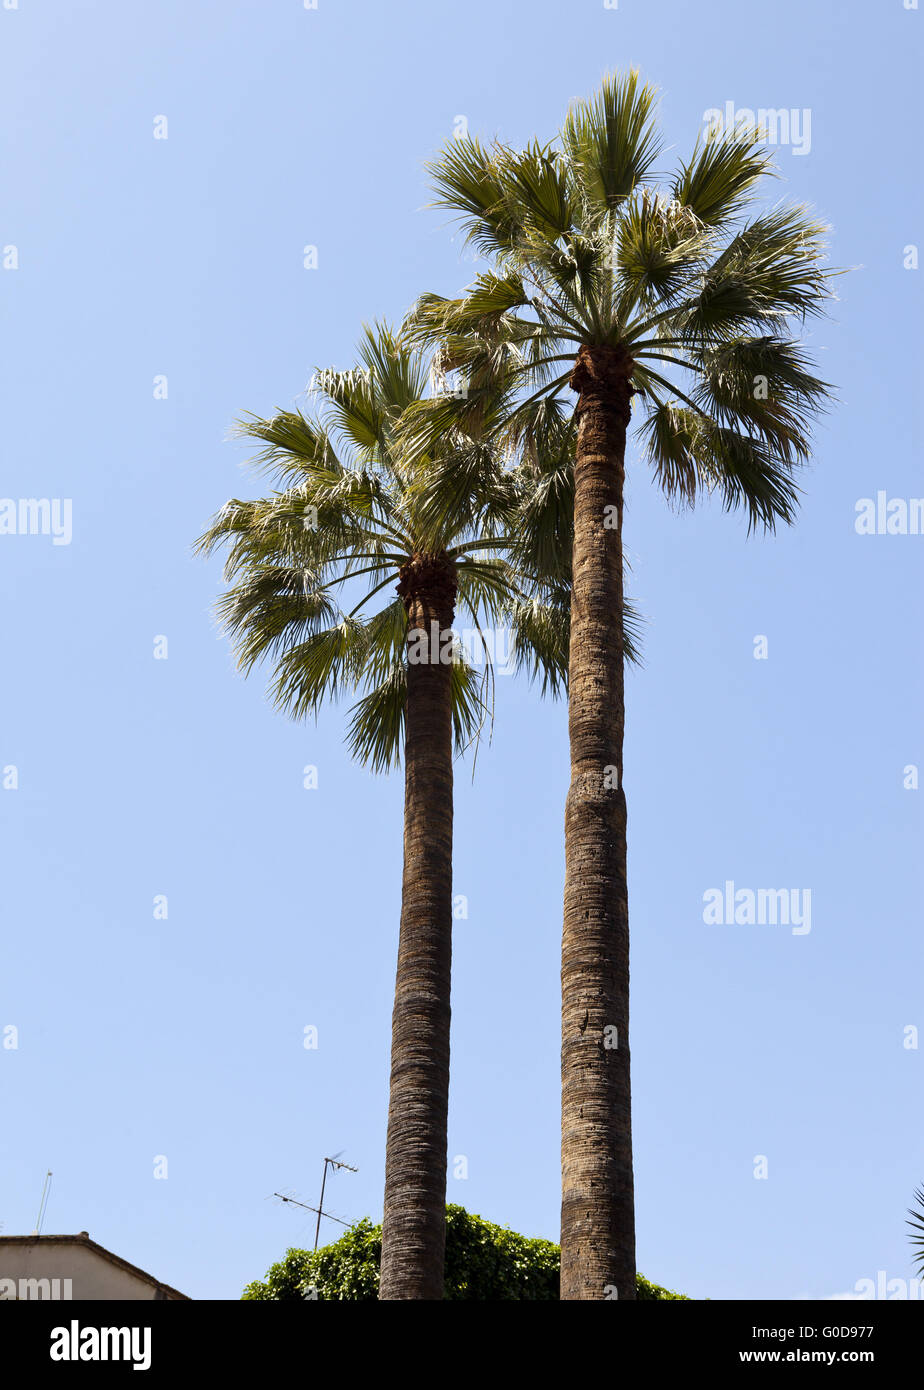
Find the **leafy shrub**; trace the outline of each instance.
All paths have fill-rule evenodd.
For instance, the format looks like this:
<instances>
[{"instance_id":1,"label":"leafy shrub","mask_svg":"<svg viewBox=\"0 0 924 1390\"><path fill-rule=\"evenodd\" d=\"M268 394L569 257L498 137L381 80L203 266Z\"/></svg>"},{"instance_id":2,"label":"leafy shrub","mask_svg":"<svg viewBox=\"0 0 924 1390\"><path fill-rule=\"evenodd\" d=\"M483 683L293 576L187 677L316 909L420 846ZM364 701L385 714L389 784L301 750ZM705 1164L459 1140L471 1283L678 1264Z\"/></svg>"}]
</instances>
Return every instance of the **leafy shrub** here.
<instances>
[{"instance_id":1,"label":"leafy shrub","mask_svg":"<svg viewBox=\"0 0 924 1390\"><path fill-rule=\"evenodd\" d=\"M559 1247L550 1241L527 1237L468 1213L462 1206L448 1204L446 1216L445 1300L559 1300ZM270 1267L265 1280L247 1284L242 1299L267 1301L304 1299L366 1301L377 1300L382 1228L364 1218L337 1241L314 1252L290 1249L283 1260ZM664 1289L637 1275L638 1300L685 1300L686 1296Z\"/></svg>"},{"instance_id":2,"label":"leafy shrub","mask_svg":"<svg viewBox=\"0 0 924 1390\"><path fill-rule=\"evenodd\" d=\"M661 1300L690 1301L689 1296L677 1293L652 1283L640 1273L636 1275L637 1288L636 1297L638 1301Z\"/></svg>"}]
</instances>

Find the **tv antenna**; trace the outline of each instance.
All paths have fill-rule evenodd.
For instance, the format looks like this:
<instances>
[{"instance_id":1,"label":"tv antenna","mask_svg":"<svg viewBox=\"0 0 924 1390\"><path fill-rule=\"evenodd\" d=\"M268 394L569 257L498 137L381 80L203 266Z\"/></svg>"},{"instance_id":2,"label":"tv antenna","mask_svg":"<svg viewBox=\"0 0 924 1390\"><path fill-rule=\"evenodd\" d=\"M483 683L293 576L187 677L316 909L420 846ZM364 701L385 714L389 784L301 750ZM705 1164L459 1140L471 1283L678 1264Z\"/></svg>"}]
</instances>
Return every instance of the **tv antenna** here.
<instances>
[{"instance_id":1,"label":"tv antenna","mask_svg":"<svg viewBox=\"0 0 924 1390\"><path fill-rule=\"evenodd\" d=\"M48 1194L50 1189L50 1184L52 1176L52 1171L48 1170L45 1177L35 1229L32 1233L37 1236L41 1234L41 1227L47 1207Z\"/></svg>"},{"instance_id":2,"label":"tv antenna","mask_svg":"<svg viewBox=\"0 0 924 1390\"><path fill-rule=\"evenodd\" d=\"M275 1191L272 1196L280 1201L317 1214L315 1234L314 1249L317 1251L321 1217L334 1221L348 1230L352 1224L323 1209L323 1204L328 1168L345 1170L356 1173L358 1169L341 1161L339 1155L333 1158L325 1157L322 1178L320 1202L317 1207L302 1201L294 1195L291 1188L284 1192Z\"/></svg>"},{"instance_id":3,"label":"tv antenna","mask_svg":"<svg viewBox=\"0 0 924 1390\"><path fill-rule=\"evenodd\" d=\"M272 1195L285 1203L291 1204L312 1212L318 1212L319 1209L302 1202L291 1196L275 1191ZM350 1223L342 1220L327 1212L319 1213L326 1218L333 1220L344 1227L349 1228Z\"/></svg>"},{"instance_id":4,"label":"tv antenna","mask_svg":"<svg viewBox=\"0 0 924 1390\"><path fill-rule=\"evenodd\" d=\"M339 1153L335 1158L324 1157L324 1163L320 1198L317 1210L317 1218L314 1249L317 1250L320 1226L320 1222L323 1215L327 1215L323 1210L324 1195L327 1175L329 1166L334 1170L344 1169L356 1173L358 1169L339 1160Z\"/></svg>"}]
</instances>

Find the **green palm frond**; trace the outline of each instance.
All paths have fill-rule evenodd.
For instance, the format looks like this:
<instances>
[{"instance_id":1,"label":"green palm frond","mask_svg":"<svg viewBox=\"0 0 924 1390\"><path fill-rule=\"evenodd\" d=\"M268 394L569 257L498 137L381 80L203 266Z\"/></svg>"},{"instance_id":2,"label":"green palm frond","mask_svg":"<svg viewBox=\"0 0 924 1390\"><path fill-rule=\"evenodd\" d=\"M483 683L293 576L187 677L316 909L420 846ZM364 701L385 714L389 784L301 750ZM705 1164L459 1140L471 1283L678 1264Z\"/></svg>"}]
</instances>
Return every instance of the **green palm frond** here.
<instances>
[{"instance_id":1,"label":"green palm frond","mask_svg":"<svg viewBox=\"0 0 924 1390\"><path fill-rule=\"evenodd\" d=\"M824 409L831 398L831 387L810 373L808 355L797 342L768 335L755 338L744 338L712 345L695 357L698 369L717 402L744 397L765 386L770 397L790 401L801 407L807 406L816 411Z\"/></svg>"},{"instance_id":2,"label":"green palm frond","mask_svg":"<svg viewBox=\"0 0 924 1390\"><path fill-rule=\"evenodd\" d=\"M242 581L225 592L215 605L220 628L230 636L239 667L247 673L261 658L278 656L284 646L294 641L304 641L317 633L322 623L331 623L336 615L336 607L325 592L312 586L312 575L286 566L266 565L249 570Z\"/></svg>"},{"instance_id":3,"label":"green palm frond","mask_svg":"<svg viewBox=\"0 0 924 1390\"><path fill-rule=\"evenodd\" d=\"M701 484L696 458L696 439L701 421L696 412L683 407L672 401L658 401L649 412L642 433L642 441L660 487L669 501L690 507L694 504Z\"/></svg>"},{"instance_id":4,"label":"green palm frond","mask_svg":"<svg viewBox=\"0 0 924 1390\"><path fill-rule=\"evenodd\" d=\"M463 331L467 326L477 330L504 315L509 315L512 311L526 307L531 302L520 273L510 269L504 276L487 271L476 278L464 300L459 302L460 317L458 321Z\"/></svg>"},{"instance_id":5,"label":"green palm frond","mask_svg":"<svg viewBox=\"0 0 924 1390\"><path fill-rule=\"evenodd\" d=\"M347 744L353 756L376 772L386 772L400 764L404 738L407 685L407 671L403 659L394 662L375 687L352 707L350 723L347 734Z\"/></svg>"},{"instance_id":6,"label":"green palm frond","mask_svg":"<svg viewBox=\"0 0 924 1390\"><path fill-rule=\"evenodd\" d=\"M623 629L622 634L623 654L627 662L633 665L643 666L641 640L646 621L634 602L624 599L623 612Z\"/></svg>"},{"instance_id":7,"label":"green palm frond","mask_svg":"<svg viewBox=\"0 0 924 1390\"><path fill-rule=\"evenodd\" d=\"M541 694L557 698L567 691L569 658L570 618L568 590L558 593L557 601L544 600L537 596L517 600L510 606L509 619L513 637L511 653L516 671L524 671L531 681L540 683Z\"/></svg>"},{"instance_id":8,"label":"green palm frond","mask_svg":"<svg viewBox=\"0 0 924 1390\"><path fill-rule=\"evenodd\" d=\"M548 577L551 581L570 582L573 536L574 479L572 462L568 460L547 469L521 470L521 505L514 537L515 545L510 557L518 568L529 574Z\"/></svg>"},{"instance_id":9,"label":"green palm frond","mask_svg":"<svg viewBox=\"0 0 924 1390\"><path fill-rule=\"evenodd\" d=\"M447 209L459 216L467 243L484 256L498 255L502 257L517 250L525 231L519 212L511 202L506 175L494 152L487 149L475 138L452 140L427 168L438 196L434 206Z\"/></svg>"},{"instance_id":10,"label":"green palm frond","mask_svg":"<svg viewBox=\"0 0 924 1390\"><path fill-rule=\"evenodd\" d=\"M361 678L367 647L366 627L361 621L344 615L328 627L314 633L304 640L287 643L278 659L270 689L274 704L297 720L316 714L321 704L327 699L337 699L342 692L354 689Z\"/></svg>"},{"instance_id":11,"label":"green palm frond","mask_svg":"<svg viewBox=\"0 0 924 1390\"><path fill-rule=\"evenodd\" d=\"M537 595L517 599L509 606L508 617L512 634L511 653L515 669L524 672L532 682L539 684L541 695L556 698L568 691L570 629L570 590L566 585L546 589L545 597ZM641 640L643 620L634 604L624 600L622 640L624 660L633 665L642 665Z\"/></svg>"},{"instance_id":12,"label":"green palm frond","mask_svg":"<svg viewBox=\"0 0 924 1390\"><path fill-rule=\"evenodd\" d=\"M453 662L451 674L451 689L454 745L457 755L461 755L468 747L477 742L484 724L491 716L484 698L486 681L467 661L461 659Z\"/></svg>"},{"instance_id":13,"label":"green palm frond","mask_svg":"<svg viewBox=\"0 0 924 1390\"><path fill-rule=\"evenodd\" d=\"M792 522L798 506L799 490L793 478L793 465L788 451L780 452L768 439L744 434L707 416L665 400L649 411L642 438L651 464L667 499L680 505L692 507L699 495L718 491L726 510L743 510L748 518L748 529L774 530L778 521Z\"/></svg>"},{"instance_id":14,"label":"green palm frond","mask_svg":"<svg viewBox=\"0 0 924 1390\"><path fill-rule=\"evenodd\" d=\"M803 370L798 363L798 348L793 344L769 338L735 340L697 354L698 379L693 391L693 400L718 422L746 427L748 433L757 432L788 463L806 460L810 451L803 413L807 401L817 413L824 409L831 390L827 385Z\"/></svg>"},{"instance_id":15,"label":"green palm frond","mask_svg":"<svg viewBox=\"0 0 924 1390\"><path fill-rule=\"evenodd\" d=\"M389 771L401 764L406 714L407 668L404 660L397 660L383 674L377 685L352 707L347 742L353 756L376 773ZM483 682L474 669L463 660L453 662L451 677L453 744L457 755L461 755L477 737L488 713L482 698Z\"/></svg>"},{"instance_id":16,"label":"green palm frond","mask_svg":"<svg viewBox=\"0 0 924 1390\"><path fill-rule=\"evenodd\" d=\"M403 660L407 636L407 613L401 598L396 598L384 606L365 623L365 646L362 668L362 676L365 684L370 687L378 684L384 679L395 663Z\"/></svg>"},{"instance_id":17,"label":"green palm frond","mask_svg":"<svg viewBox=\"0 0 924 1390\"><path fill-rule=\"evenodd\" d=\"M454 532L461 538L483 533L482 519L487 506L495 516L503 509L505 499L512 502L513 495L498 463L496 448L490 444L465 440L449 453L439 458L420 476L413 504L415 520L429 549Z\"/></svg>"},{"instance_id":18,"label":"green palm frond","mask_svg":"<svg viewBox=\"0 0 924 1390\"><path fill-rule=\"evenodd\" d=\"M399 334L386 324L377 323L371 327L366 326L359 345L358 355L375 386L376 393L383 408L392 419L396 418L413 402L422 396L426 388L427 366L424 356L407 348Z\"/></svg>"},{"instance_id":19,"label":"green palm frond","mask_svg":"<svg viewBox=\"0 0 924 1390\"><path fill-rule=\"evenodd\" d=\"M567 237L574 224L576 208L565 165L551 149L534 143L527 149L515 152L499 145L495 146L495 159L504 187L506 204L514 209L521 228L520 241L513 251L515 258L523 255L526 248L533 243L554 242Z\"/></svg>"},{"instance_id":20,"label":"green palm frond","mask_svg":"<svg viewBox=\"0 0 924 1390\"><path fill-rule=\"evenodd\" d=\"M913 1260L919 1276L924 1278L924 1187L915 1191L914 1198L916 1205L908 1209L910 1219L905 1222L912 1229L909 1236L913 1249Z\"/></svg>"},{"instance_id":21,"label":"green palm frond","mask_svg":"<svg viewBox=\"0 0 924 1390\"><path fill-rule=\"evenodd\" d=\"M245 415L232 430L232 438L256 439L266 446L248 460L252 467L275 472L284 477L290 474L298 476L305 472L312 474L318 469L335 475L341 471L341 467L328 433L319 422L310 420L299 411L280 411L269 419L262 419L253 415Z\"/></svg>"},{"instance_id":22,"label":"green palm frond","mask_svg":"<svg viewBox=\"0 0 924 1390\"><path fill-rule=\"evenodd\" d=\"M714 244L713 238L690 209L680 202L646 188L627 202L618 221L617 267L621 293L619 304L620 317L625 319L636 305L659 307L669 305L683 292L690 291L700 270L701 263Z\"/></svg>"},{"instance_id":23,"label":"green palm frond","mask_svg":"<svg viewBox=\"0 0 924 1390\"><path fill-rule=\"evenodd\" d=\"M259 566L284 565L301 574L310 573L314 582L321 584L337 557L345 552L386 554L386 542L396 539L376 524L373 486L346 470L329 487L326 479L313 486L306 485L259 500L227 503L195 546L200 552L210 554L222 545L225 554L224 577L229 582Z\"/></svg>"},{"instance_id":24,"label":"green palm frond","mask_svg":"<svg viewBox=\"0 0 924 1390\"><path fill-rule=\"evenodd\" d=\"M315 373L315 379L323 382L323 410L326 423L342 437L367 467L374 464L387 446L388 416L371 376L361 372L337 372L331 368Z\"/></svg>"},{"instance_id":25,"label":"green palm frond","mask_svg":"<svg viewBox=\"0 0 924 1390\"><path fill-rule=\"evenodd\" d=\"M677 337L699 346L752 331L776 336L789 318L803 319L823 313L832 295L826 284L832 273L823 267L825 229L800 206L784 206L756 218L739 230L704 272L700 291L678 307L671 327Z\"/></svg>"},{"instance_id":26,"label":"green palm frond","mask_svg":"<svg viewBox=\"0 0 924 1390\"><path fill-rule=\"evenodd\" d=\"M623 78L607 75L593 99L574 103L568 112L562 132L562 142L570 171L591 215L617 206L641 183L648 179L662 147L655 123L658 96L654 87L641 83L638 71L632 70Z\"/></svg>"},{"instance_id":27,"label":"green palm frond","mask_svg":"<svg viewBox=\"0 0 924 1390\"><path fill-rule=\"evenodd\" d=\"M483 617L493 623L500 620L512 597L519 592L518 581L519 577L511 568L506 559L481 552L474 558L465 558L460 561L457 568L458 592L458 604L466 608L475 620Z\"/></svg>"},{"instance_id":28,"label":"green palm frond","mask_svg":"<svg viewBox=\"0 0 924 1390\"><path fill-rule=\"evenodd\" d=\"M734 429L712 423L701 431L697 441L701 469L708 485L720 491L726 511L743 510L747 516L749 532L759 528L773 533L779 520L788 524L795 520L801 491L793 479L793 465L765 439L743 434Z\"/></svg>"},{"instance_id":29,"label":"green palm frond","mask_svg":"<svg viewBox=\"0 0 924 1390\"><path fill-rule=\"evenodd\" d=\"M692 212L700 222L711 227L721 226L734 218L747 203L749 196L762 178L775 172L771 160L756 131L733 130L718 138L698 139L692 156L680 168L672 183L673 197Z\"/></svg>"}]
</instances>

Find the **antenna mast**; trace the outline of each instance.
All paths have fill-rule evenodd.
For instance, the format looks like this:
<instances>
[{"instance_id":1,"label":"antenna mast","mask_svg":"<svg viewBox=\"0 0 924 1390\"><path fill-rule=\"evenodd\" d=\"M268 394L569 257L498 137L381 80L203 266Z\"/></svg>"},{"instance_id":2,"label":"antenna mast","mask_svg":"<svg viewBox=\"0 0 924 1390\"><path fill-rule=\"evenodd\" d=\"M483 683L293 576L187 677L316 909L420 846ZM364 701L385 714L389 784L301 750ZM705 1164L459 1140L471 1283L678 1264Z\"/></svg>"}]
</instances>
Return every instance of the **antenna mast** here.
<instances>
[{"instance_id":1,"label":"antenna mast","mask_svg":"<svg viewBox=\"0 0 924 1390\"><path fill-rule=\"evenodd\" d=\"M357 1172L358 1169L336 1159L325 1157L324 1162L320 1199L317 1211L317 1219L314 1248L316 1252L318 1244L321 1216L327 1214L323 1212L323 1205L328 1165L333 1169L345 1169L351 1172Z\"/></svg>"},{"instance_id":2,"label":"antenna mast","mask_svg":"<svg viewBox=\"0 0 924 1390\"><path fill-rule=\"evenodd\" d=\"M52 1171L48 1169L43 1187L41 1200L35 1228L33 1234L37 1236L41 1234L41 1227L47 1206L48 1195L50 1188L50 1183L52 1176Z\"/></svg>"}]
</instances>

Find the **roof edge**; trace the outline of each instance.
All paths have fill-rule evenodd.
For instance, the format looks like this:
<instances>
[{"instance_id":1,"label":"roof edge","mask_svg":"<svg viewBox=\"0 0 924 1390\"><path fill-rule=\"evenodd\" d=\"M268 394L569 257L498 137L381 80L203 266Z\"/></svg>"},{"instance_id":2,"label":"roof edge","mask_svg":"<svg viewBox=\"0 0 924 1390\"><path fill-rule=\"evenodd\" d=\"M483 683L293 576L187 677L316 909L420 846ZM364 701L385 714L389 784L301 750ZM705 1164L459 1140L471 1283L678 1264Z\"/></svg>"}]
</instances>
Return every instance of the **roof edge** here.
<instances>
[{"instance_id":1,"label":"roof edge","mask_svg":"<svg viewBox=\"0 0 924 1390\"><path fill-rule=\"evenodd\" d=\"M193 1301L190 1297L151 1275L144 1270L119 1256L101 1245L84 1233L69 1235L23 1235L17 1236L0 1234L0 1250L4 1244L27 1245L36 1245L52 1243L74 1244L86 1247L94 1251L114 1265L141 1278L156 1288L177 1299L185 1301Z\"/></svg>"}]
</instances>

